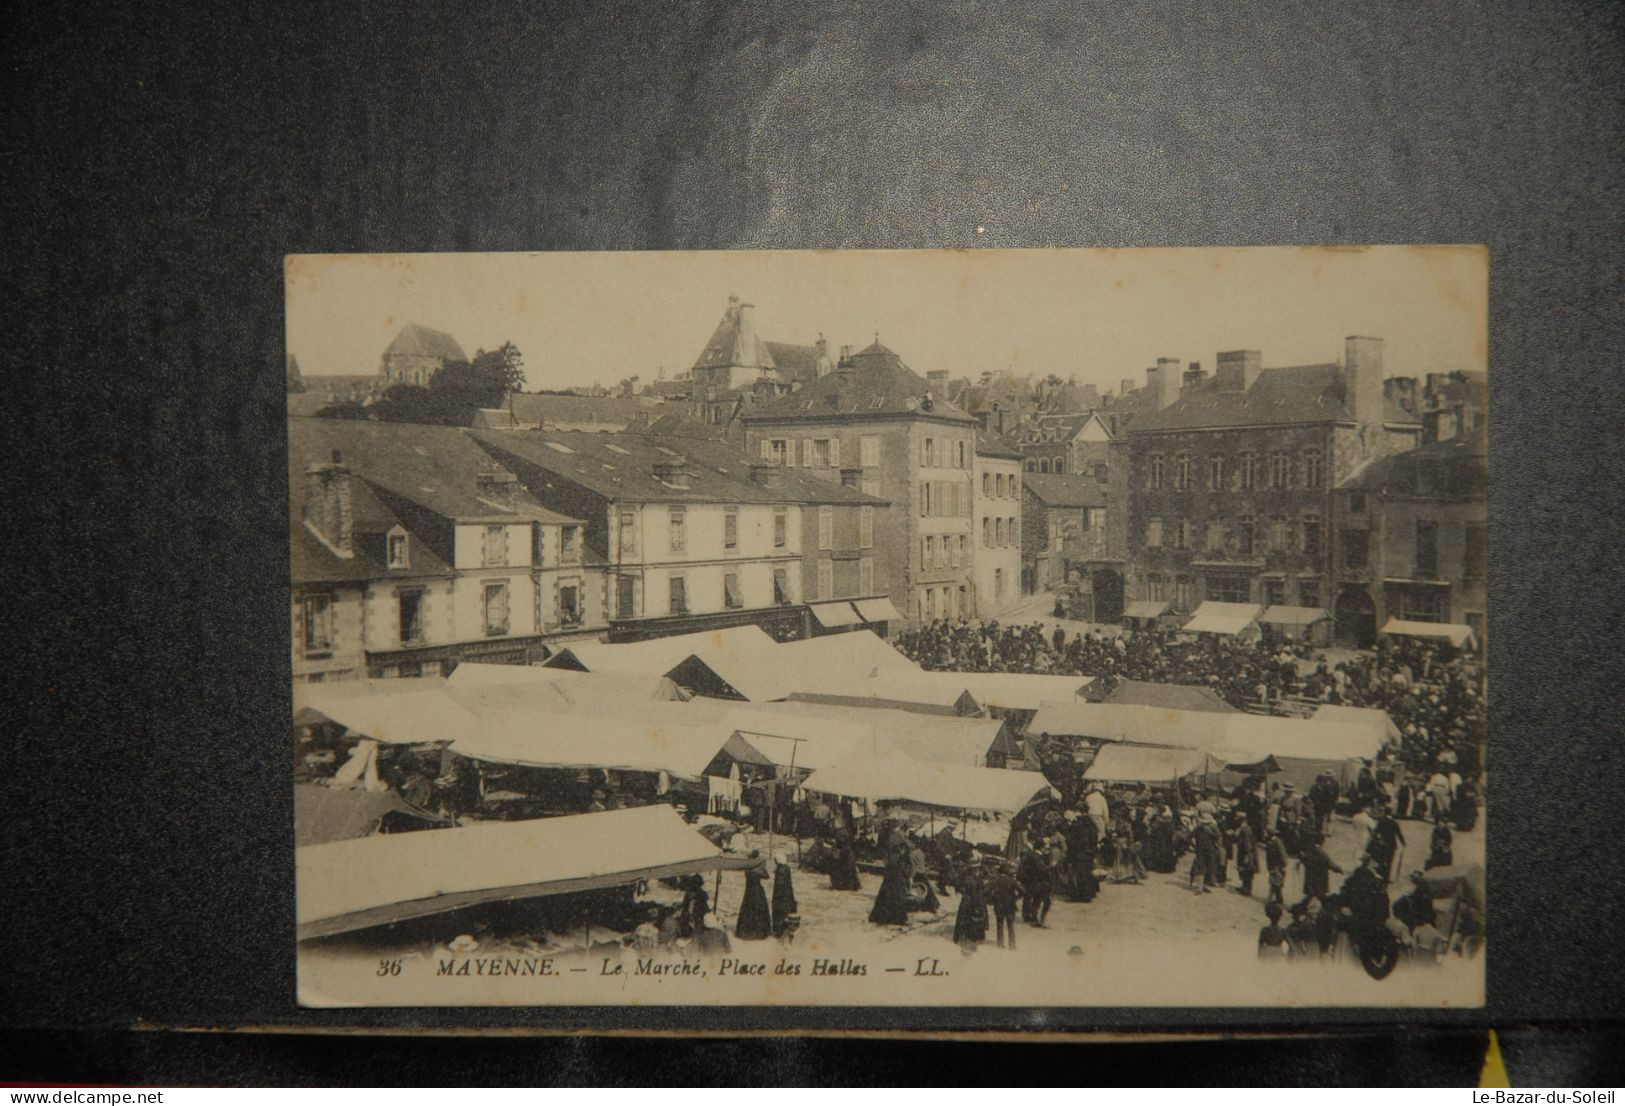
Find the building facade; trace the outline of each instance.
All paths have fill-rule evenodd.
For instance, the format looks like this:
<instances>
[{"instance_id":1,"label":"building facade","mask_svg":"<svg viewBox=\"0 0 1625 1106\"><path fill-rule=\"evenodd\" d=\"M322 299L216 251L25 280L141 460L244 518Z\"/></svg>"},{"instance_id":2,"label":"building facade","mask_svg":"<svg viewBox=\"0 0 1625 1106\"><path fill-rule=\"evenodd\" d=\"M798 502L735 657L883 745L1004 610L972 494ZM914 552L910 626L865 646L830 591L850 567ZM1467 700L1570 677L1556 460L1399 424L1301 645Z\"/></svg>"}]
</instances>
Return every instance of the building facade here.
<instances>
[{"instance_id":1,"label":"building facade","mask_svg":"<svg viewBox=\"0 0 1625 1106\"><path fill-rule=\"evenodd\" d=\"M994 617L1021 597L1022 540L1023 534L1021 456L985 434L977 440L972 481L975 521L975 613L982 618Z\"/></svg>"},{"instance_id":2,"label":"building facade","mask_svg":"<svg viewBox=\"0 0 1625 1106\"><path fill-rule=\"evenodd\" d=\"M1481 645L1486 633L1488 451L1483 429L1377 461L1347 478L1338 486L1334 500L1336 594L1333 609L1339 643L1364 649L1389 619L1468 625Z\"/></svg>"},{"instance_id":3,"label":"building facade","mask_svg":"<svg viewBox=\"0 0 1625 1106\"><path fill-rule=\"evenodd\" d=\"M582 521L545 509L459 429L348 420L289 419L291 508L293 667L297 681L448 673L462 659L514 663L533 663L547 657L552 642L603 632L603 568L594 569L582 558Z\"/></svg>"},{"instance_id":4,"label":"building facade","mask_svg":"<svg viewBox=\"0 0 1625 1106\"><path fill-rule=\"evenodd\" d=\"M609 641L629 641L754 623L785 641L810 633L808 605L823 599L866 598L886 593L873 553L877 513L886 503L845 484L825 482L775 466L745 464L722 443L632 435L476 431L476 439L498 461L515 472L539 501L583 519L587 555L602 563L608 580Z\"/></svg>"},{"instance_id":5,"label":"building facade","mask_svg":"<svg viewBox=\"0 0 1625 1106\"><path fill-rule=\"evenodd\" d=\"M1107 528L1107 486L1099 476L1060 475L1024 472L1023 483L1021 560L1022 588L1028 594L1074 584L1092 594L1092 582L1084 578L1087 564L1098 561L1105 555ZM1109 616L1107 597L1102 596L1102 610ZM1094 621L1111 621L1107 617L1091 616Z\"/></svg>"},{"instance_id":6,"label":"building facade","mask_svg":"<svg viewBox=\"0 0 1625 1106\"><path fill-rule=\"evenodd\" d=\"M1264 369L1258 351L1221 352L1212 380L1195 368L1176 390L1164 375L1153 377L1147 389L1163 405L1137 415L1127 432L1128 449L1125 588L1130 598L1170 602L1175 611L1189 611L1204 600L1327 608L1333 603L1332 515L1334 487L1360 467L1417 445L1420 422L1383 396L1381 339L1353 337L1346 340L1344 363Z\"/></svg>"},{"instance_id":7,"label":"building facade","mask_svg":"<svg viewBox=\"0 0 1625 1106\"><path fill-rule=\"evenodd\" d=\"M462 347L449 334L413 323L407 323L382 354L382 373L387 385L403 384L426 387L445 363L468 361Z\"/></svg>"},{"instance_id":8,"label":"building facade","mask_svg":"<svg viewBox=\"0 0 1625 1106\"><path fill-rule=\"evenodd\" d=\"M783 398L747 409L741 417L751 461L804 473L824 482L849 484L890 504L890 510L876 529L874 551L877 578L899 611L913 622L971 616L976 610L973 480L977 422L953 405L932 395L926 381L878 341L856 355L845 350L833 371Z\"/></svg>"},{"instance_id":9,"label":"building facade","mask_svg":"<svg viewBox=\"0 0 1625 1106\"><path fill-rule=\"evenodd\" d=\"M1021 454L1025 472L1044 474L1070 474L1099 476L1102 468L1108 464L1110 443L1113 437L1106 424L1096 412L1079 415L1043 415L1007 436L1006 442Z\"/></svg>"}]
</instances>

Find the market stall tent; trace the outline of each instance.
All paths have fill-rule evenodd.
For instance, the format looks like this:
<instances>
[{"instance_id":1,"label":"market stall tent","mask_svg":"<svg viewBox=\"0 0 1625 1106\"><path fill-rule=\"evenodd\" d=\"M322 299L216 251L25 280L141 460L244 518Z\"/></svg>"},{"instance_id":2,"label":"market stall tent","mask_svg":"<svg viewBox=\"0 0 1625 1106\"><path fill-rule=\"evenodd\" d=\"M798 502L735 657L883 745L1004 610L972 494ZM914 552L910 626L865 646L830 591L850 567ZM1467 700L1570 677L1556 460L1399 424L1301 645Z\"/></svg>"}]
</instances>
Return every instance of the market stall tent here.
<instances>
[{"instance_id":1,"label":"market stall tent","mask_svg":"<svg viewBox=\"0 0 1625 1106\"><path fill-rule=\"evenodd\" d=\"M411 805L396 791L370 791L359 789L333 788L319 784L297 784L295 788L295 844L300 847L369 836L377 831L386 816L396 814L420 826L449 825L449 819Z\"/></svg>"},{"instance_id":2,"label":"market stall tent","mask_svg":"<svg viewBox=\"0 0 1625 1106\"><path fill-rule=\"evenodd\" d=\"M501 711L482 716L477 731L455 741L450 747L453 753L481 761L539 768L594 768L621 771L662 772L688 778L698 778L727 741L730 731L719 724L685 724L673 722L670 712L634 712L629 704L626 711L612 715L586 711L556 712L545 716L523 711Z\"/></svg>"},{"instance_id":3,"label":"market stall tent","mask_svg":"<svg viewBox=\"0 0 1625 1106\"><path fill-rule=\"evenodd\" d=\"M1212 758L1204 751L1186 748L1109 745L1100 749L1093 762L1084 772L1084 779L1100 782L1130 782L1165 783L1214 770Z\"/></svg>"},{"instance_id":4,"label":"market stall tent","mask_svg":"<svg viewBox=\"0 0 1625 1106\"><path fill-rule=\"evenodd\" d=\"M1200 604L1191 618L1180 628L1182 633L1208 633L1226 636L1248 637L1257 634L1257 623L1263 609L1257 604L1223 602L1208 600Z\"/></svg>"},{"instance_id":5,"label":"market stall tent","mask_svg":"<svg viewBox=\"0 0 1625 1106\"><path fill-rule=\"evenodd\" d=\"M1380 709L1331 704L1321 704L1310 717L1317 720L1362 725L1381 735L1379 743L1390 740L1398 740L1402 733L1385 710Z\"/></svg>"},{"instance_id":6,"label":"market stall tent","mask_svg":"<svg viewBox=\"0 0 1625 1106\"><path fill-rule=\"evenodd\" d=\"M871 758L851 758L808 777L803 786L808 791L875 802L906 802L955 810L980 811L1010 815L1017 814L1037 798L1053 793L1046 779L1038 772L966 767L944 764L928 764L897 757Z\"/></svg>"},{"instance_id":7,"label":"market stall tent","mask_svg":"<svg viewBox=\"0 0 1625 1106\"><path fill-rule=\"evenodd\" d=\"M727 856L690 826L669 806L654 806L515 822L498 822L313 845L296 849L296 915L301 941L451 911L487 902L514 900L605 888L671 876L756 865L760 860Z\"/></svg>"},{"instance_id":8,"label":"market stall tent","mask_svg":"<svg viewBox=\"0 0 1625 1106\"><path fill-rule=\"evenodd\" d=\"M453 740L474 733L479 723L475 715L454 699L444 678L418 678L375 679L299 685L295 691L295 708L312 710L358 735L389 744L413 744Z\"/></svg>"},{"instance_id":9,"label":"market stall tent","mask_svg":"<svg viewBox=\"0 0 1625 1106\"><path fill-rule=\"evenodd\" d=\"M1068 701L1077 698L1091 681L1090 677L1040 674L959 672L953 675L981 706L1009 711L1014 710L1035 711L1046 702Z\"/></svg>"},{"instance_id":10,"label":"market stall tent","mask_svg":"<svg viewBox=\"0 0 1625 1106\"><path fill-rule=\"evenodd\" d=\"M755 713L757 732L775 733L773 719L783 719L778 728L785 728L793 720L815 728L840 726L865 729L872 735L871 756L899 756L914 760L971 767L984 765L989 759L1010 758L1017 748L1009 723L998 719L941 717L876 706L857 706L835 703L792 701L764 705Z\"/></svg>"},{"instance_id":11,"label":"market stall tent","mask_svg":"<svg viewBox=\"0 0 1625 1106\"><path fill-rule=\"evenodd\" d=\"M1384 635L1413 637L1444 640L1458 648L1467 647L1475 641L1472 628L1462 624L1422 622L1390 618L1379 632Z\"/></svg>"}]
</instances>

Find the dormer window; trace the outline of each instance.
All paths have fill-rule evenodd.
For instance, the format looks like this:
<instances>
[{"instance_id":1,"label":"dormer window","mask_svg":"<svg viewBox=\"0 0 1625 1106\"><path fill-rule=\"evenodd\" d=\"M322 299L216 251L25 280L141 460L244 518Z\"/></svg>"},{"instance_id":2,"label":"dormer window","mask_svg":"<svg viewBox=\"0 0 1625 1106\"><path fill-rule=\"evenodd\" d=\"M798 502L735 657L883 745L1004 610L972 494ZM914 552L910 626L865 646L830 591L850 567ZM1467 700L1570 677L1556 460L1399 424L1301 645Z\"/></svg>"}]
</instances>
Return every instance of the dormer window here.
<instances>
[{"instance_id":1,"label":"dormer window","mask_svg":"<svg viewBox=\"0 0 1625 1106\"><path fill-rule=\"evenodd\" d=\"M560 535L560 546L561 552L560 559L562 564L575 564L579 562L580 556L579 526L561 526Z\"/></svg>"},{"instance_id":2,"label":"dormer window","mask_svg":"<svg viewBox=\"0 0 1625 1106\"><path fill-rule=\"evenodd\" d=\"M410 568L410 557L408 535L404 529L398 526L389 531L387 538L387 565L390 570L405 569Z\"/></svg>"},{"instance_id":3,"label":"dormer window","mask_svg":"<svg viewBox=\"0 0 1625 1106\"><path fill-rule=\"evenodd\" d=\"M489 525L484 527L483 536L483 565L488 566L504 566L508 564L507 527L502 525Z\"/></svg>"}]
</instances>

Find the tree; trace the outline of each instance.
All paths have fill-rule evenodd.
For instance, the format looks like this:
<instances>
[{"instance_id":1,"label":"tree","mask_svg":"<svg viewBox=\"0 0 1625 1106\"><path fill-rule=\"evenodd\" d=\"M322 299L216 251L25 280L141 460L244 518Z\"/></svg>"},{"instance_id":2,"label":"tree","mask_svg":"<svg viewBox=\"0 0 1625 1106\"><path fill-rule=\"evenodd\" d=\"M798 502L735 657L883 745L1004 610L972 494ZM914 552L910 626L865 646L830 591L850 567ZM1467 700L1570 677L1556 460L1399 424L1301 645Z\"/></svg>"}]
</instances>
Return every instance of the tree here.
<instances>
[{"instance_id":1,"label":"tree","mask_svg":"<svg viewBox=\"0 0 1625 1106\"><path fill-rule=\"evenodd\" d=\"M366 420L370 418L369 410L359 403L354 401L342 401L321 407L316 413L316 417L321 418L356 420Z\"/></svg>"}]
</instances>

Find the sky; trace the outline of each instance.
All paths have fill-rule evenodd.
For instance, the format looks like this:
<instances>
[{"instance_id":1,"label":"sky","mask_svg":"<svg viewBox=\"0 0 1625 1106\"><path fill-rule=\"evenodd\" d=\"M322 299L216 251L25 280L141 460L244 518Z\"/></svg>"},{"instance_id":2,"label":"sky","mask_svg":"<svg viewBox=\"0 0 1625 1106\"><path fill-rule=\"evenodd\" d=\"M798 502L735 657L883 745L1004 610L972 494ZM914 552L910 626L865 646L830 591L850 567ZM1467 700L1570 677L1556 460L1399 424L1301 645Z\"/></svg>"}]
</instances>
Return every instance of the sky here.
<instances>
[{"instance_id":1,"label":"sky","mask_svg":"<svg viewBox=\"0 0 1625 1106\"><path fill-rule=\"evenodd\" d=\"M1218 350L1258 349L1266 367L1338 361L1348 334L1384 338L1387 376L1487 368L1488 258L1480 247L1293 247L1150 250L769 251L343 255L291 255L286 262L287 344L305 376L375 373L384 348L407 321L451 333L469 354L511 341L520 349L531 390L677 375L693 365L733 296L754 304L760 336L771 341L863 348L878 337L918 373L945 368L954 378L1007 369L1115 388L1124 377L1143 385L1145 368L1164 356L1212 369Z\"/></svg>"}]
</instances>

